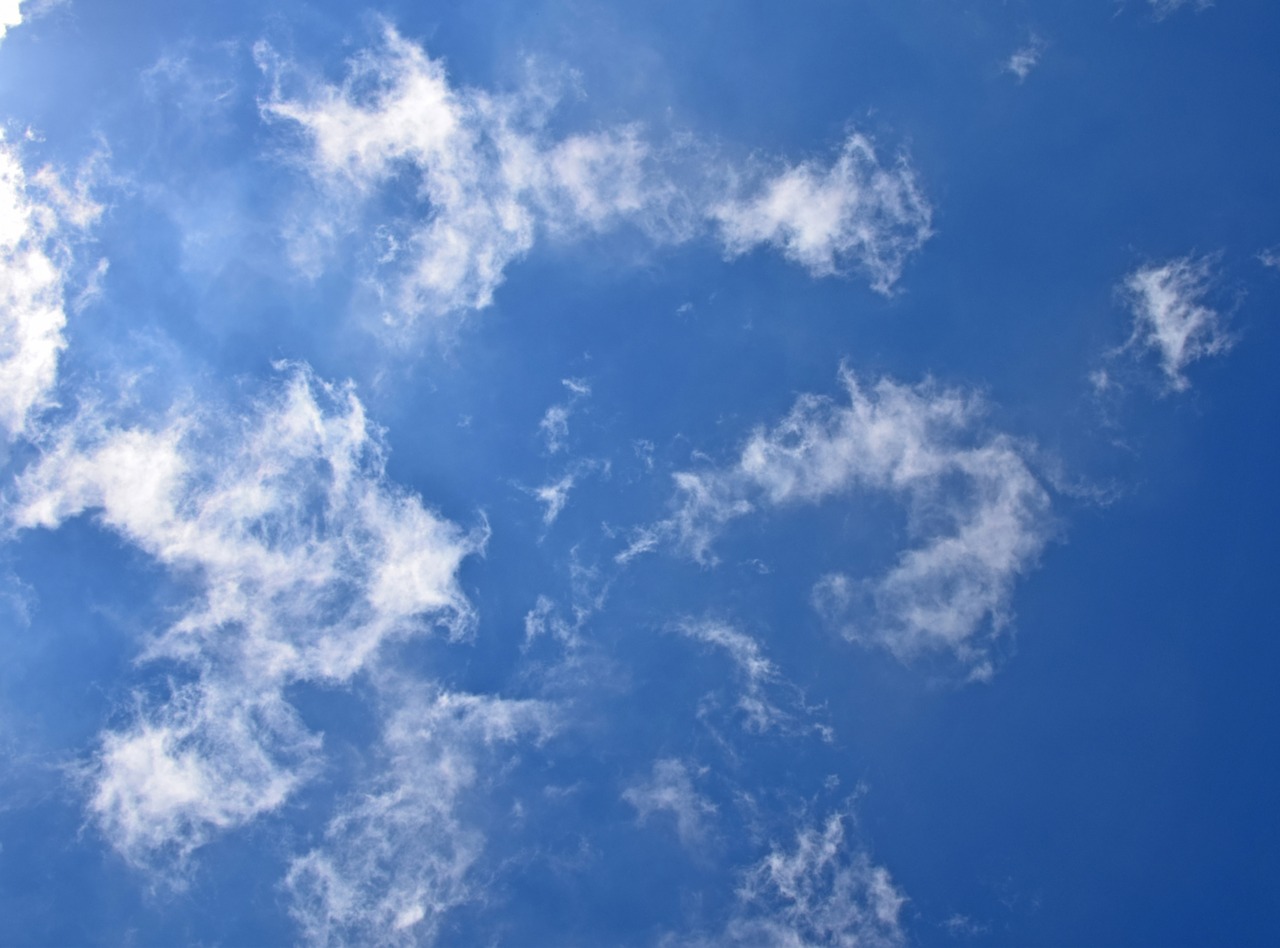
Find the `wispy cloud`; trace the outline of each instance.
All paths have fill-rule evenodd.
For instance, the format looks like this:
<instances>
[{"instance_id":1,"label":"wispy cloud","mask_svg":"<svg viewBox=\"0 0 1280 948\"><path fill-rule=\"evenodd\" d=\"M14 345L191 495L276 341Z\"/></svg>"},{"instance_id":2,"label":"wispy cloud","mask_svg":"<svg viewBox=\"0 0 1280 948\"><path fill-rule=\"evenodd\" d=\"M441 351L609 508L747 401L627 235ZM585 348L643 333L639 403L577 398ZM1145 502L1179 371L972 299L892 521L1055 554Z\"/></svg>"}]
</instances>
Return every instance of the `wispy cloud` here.
<instances>
[{"instance_id":1,"label":"wispy cloud","mask_svg":"<svg viewBox=\"0 0 1280 948\"><path fill-rule=\"evenodd\" d=\"M102 209L90 197L84 180L69 188L52 169L44 168L29 176L23 166L20 149L5 141L0 130L0 377L0 426L10 439L27 434L33 417L51 402L60 354L65 347L65 300L71 256L68 239L92 224Z\"/></svg>"},{"instance_id":2,"label":"wispy cloud","mask_svg":"<svg viewBox=\"0 0 1280 948\"><path fill-rule=\"evenodd\" d=\"M300 127L309 143L308 167L336 201L356 205L410 177L417 209L390 223L382 279L388 287L387 318L411 323L420 318L489 305L509 263L527 253L539 231L605 230L627 219L657 236L681 231L679 197L655 166L652 151L632 125L554 140L544 125L555 94L540 82L507 96L451 85L443 64L387 26L380 46L358 55L343 86L301 80L302 90L293 96L284 91L286 82L298 82L297 70L260 44L257 54L276 86L262 106L264 116Z\"/></svg>"},{"instance_id":3,"label":"wispy cloud","mask_svg":"<svg viewBox=\"0 0 1280 948\"><path fill-rule=\"evenodd\" d=\"M638 819L643 823L656 813L669 813L674 820L677 834L682 844L691 849L697 849L707 837L709 819L715 815L717 807L696 791L689 766L677 759L660 759L654 763L651 777L638 781L624 790L622 798L636 809Z\"/></svg>"},{"instance_id":4,"label":"wispy cloud","mask_svg":"<svg viewBox=\"0 0 1280 948\"><path fill-rule=\"evenodd\" d=\"M498 94L451 84L443 64L387 25L380 44L357 55L342 86L308 78L263 43L256 54L273 87L261 106L265 117L302 132L303 161L325 196L325 204L298 221L295 249L300 266L315 273L322 265L324 243L360 226L379 235L374 279L384 300L386 321L407 328L431 317L489 306L508 266L531 250L540 234L562 238L632 225L658 243L684 241L714 225L731 257L768 244L819 277L854 269L866 274L876 289L887 293L899 277L905 260L930 236L931 210L906 160L884 165L866 135L850 134L835 161L734 169L711 158L714 149L691 140L668 147L655 146L634 123L560 138L550 133L548 118L558 96L553 83L534 80L511 94ZM404 208L373 226L361 215L392 203Z\"/></svg>"},{"instance_id":5,"label":"wispy cloud","mask_svg":"<svg viewBox=\"0 0 1280 948\"><path fill-rule=\"evenodd\" d=\"M1125 348L1139 346L1156 351L1169 386L1176 391L1184 390L1191 385L1183 372L1189 364L1200 359L1225 352L1233 346L1234 340L1224 329L1221 315L1203 303L1212 280L1212 259L1187 256L1158 265L1140 268L1126 278L1124 289L1133 314L1132 334Z\"/></svg>"},{"instance_id":6,"label":"wispy cloud","mask_svg":"<svg viewBox=\"0 0 1280 948\"><path fill-rule=\"evenodd\" d=\"M322 845L292 860L284 885L292 901L291 911L308 943L327 945L419 945L432 943L445 913L477 895L469 874L485 848L484 830L468 824L457 811L461 802L479 793L481 765L517 739L543 740L556 730L556 710L543 702L441 692L413 685L399 687L392 698L395 709L385 728L380 749L386 767L376 778L345 801L326 828Z\"/></svg>"},{"instance_id":7,"label":"wispy cloud","mask_svg":"<svg viewBox=\"0 0 1280 948\"><path fill-rule=\"evenodd\" d=\"M570 393L567 401L549 406L539 424L539 432L543 438L547 452L552 455L565 449L569 431L569 419L581 400L589 397L591 392L589 384L582 379L562 379L562 384Z\"/></svg>"},{"instance_id":8,"label":"wispy cloud","mask_svg":"<svg viewBox=\"0 0 1280 948\"><path fill-rule=\"evenodd\" d=\"M795 727L793 713L780 707L779 701L806 710L796 688L787 682L756 639L725 622L709 618L684 620L675 624L674 629L685 637L723 651L733 663L739 684L736 706L743 717L743 727L759 735L771 730L787 732L817 730L830 740L831 732L828 727Z\"/></svg>"},{"instance_id":9,"label":"wispy cloud","mask_svg":"<svg viewBox=\"0 0 1280 948\"><path fill-rule=\"evenodd\" d=\"M1160 20L1172 14L1185 7L1193 8L1198 11L1202 11L1213 6L1213 0L1147 0L1155 19Z\"/></svg>"},{"instance_id":10,"label":"wispy cloud","mask_svg":"<svg viewBox=\"0 0 1280 948\"><path fill-rule=\"evenodd\" d=\"M1027 43L1014 52L1005 63L1005 70L1017 77L1019 82L1024 81L1031 72L1039 63L1047 44L1040 36L1033 34Z\"/></svg>"},{"instance_id":11,"label":"wispy cloud","mask_svg":"<svg viewBox=\"0 0 1280 948\"><path fill-rule=\"evenodd\" d=\"M211 836L274 808L305 778L313 742L282 695L297 680L343 682L370 664L384 643L443 625L453 637L468 632L473 613L455 578L459 563L484 545L485 531L467 534L384 477L385 448L350 386L324 384L304 368L294 368L277 390L241 419L213 408L179 410L157 427L119 428L89 412L69 424L19 480L8 517L15 528L51 528L85 513L150 556L193 590L180 618L152 638L142 658L174 660L194 678L190 684L174 684L159 701L139 698L133 724L104 735L93 771L92 811L109 839L129 859L141 865L171 856L181 860Z\"/></svg>"},{"instance_id":12,"label":"wispy cloud","mask_svg":"<svg viewBox=\"0 0 1280 948\"><path fill-rule=\"evenodd\" d=\"M756 183L747 195L722 202L711 209L729 253L736 256L762 244L771 245L818 277L838 273L851 266L864 272L875 289L886 294L898 280L907 257L922 246L931 234L931 209L905 159L885 166L868 137L855 133L848 136L836 160L828 166L812 161L786 167Z\"/></svg>"},{"instance_id":13,"label":"wispy cloud","mask_svg":"<svg viewBox=\"0 0 1280 948\"><path fill-rule=\"evenodd\" d=\"M985 645L1006 625L1014 580L1033 566L1050 533L1048 495L1026 464L1015 441L1003 435L983 435L978 425L984 408L978 396L925 384L909 387L884 378L867 391L848 369L840 375L850 401L844 406L824 396L802 395L784 420L772 428L759 428L748 438L735 463L726 467L676 473L672 517L638 531L621 561L669 542L704 564L716 562L711 547L728 524L759 509L820 503L858 491L882 491L901 497L911 514L920 545L902 554L895 566L876 580L857 580L838 573L823 578L814 588L815 607L851 639L883 645L904 661L930 650L949 649L970 665L977 678L990 674Z\"/></svg>"},{"instance_id":14,"label":"wispy cloud","mask_svg":"<svg viewBox=\"0 0 1280 948\"><path fill-rule=\"evenodd\" d=\"M900 918L906 899L884 867L874 864L866 850L849 844L845 816L834 813L822 826L805 826L797 832L793 848L777 846L748 872L738 893L739 903L735 914L715 944L746 945L830 945L848 948L889 948L907 943Z\"/></svg>"}]
</instances>

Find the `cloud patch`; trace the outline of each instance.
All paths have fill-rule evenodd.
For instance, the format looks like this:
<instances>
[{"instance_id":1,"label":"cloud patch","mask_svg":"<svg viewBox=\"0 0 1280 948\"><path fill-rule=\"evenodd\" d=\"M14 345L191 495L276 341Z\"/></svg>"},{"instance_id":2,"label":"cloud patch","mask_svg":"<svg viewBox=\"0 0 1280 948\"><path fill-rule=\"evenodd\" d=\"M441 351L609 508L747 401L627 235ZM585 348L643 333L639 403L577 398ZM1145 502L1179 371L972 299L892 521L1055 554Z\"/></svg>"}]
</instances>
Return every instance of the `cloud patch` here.
<instances>
[{"instance_id":1,"label":"cloud patch","mask_svg":"<svg viewBox=\"0 0 1280 948\"><path fill-rule=\"evenodd\" d=\"M845 817L834 813L823 825L806 826L797 831L793 847L777 846L747 872L738 892L738 908L721 936L704 944L755 945L828 945L846 948L896 948L907 943L900 916L907 899L893 882L888 870L874 863L865 849L850 845Z\"/></svg>"},{"instance_id":2,"label":"cloud patch","mask_svg":"<svg viewBox=\"0 0 1280 948\"><path fill-rule=\"evenodd\" d=\"M627 219L659 239L682 232L680 197L656 166L653 151L633 125L555 140L544 126L555 94L538 82L507 96L451 85L443 65L388 25L378 47L364 51L352 61L350 74L341 87L302 79L300 91L286 93L284 82L297 79L297 69L260 43L257 56L275 84L262 106L264 116L300 129L307 143L306 166L334 204L351 208L401 194L411 210L382 225L384 249L378 281L386 297L387 319L402 323L489 305L508 265L528 252L540 231L557 234L608 229Z\"/></svg>"},{"instance_id":3,"label":"cloud patch","mask_svg":"<svg viewBox=\"0 0 1280 948\"><path fill-rule=\"evenodd\" d=\"M910 387L884 378L868 389L845 367L840 375L849 403L809 394L800 396L786 418L771 428L759 427L748 437L735 462L724 467L676 473L672 516L636 532L621 561L668 543L706 565L714 564L713 544L730 522L759 510L817 504L865 491L885 492L902 499L918 542L886 574L868 581L833 572L814 585L813 605L850 640L881 645L905 661L935 650L948 650L968 664L977 678L991 674L986 648L1007 624L1013 585L1035 563L1051 531L1048 494L1030 470L1013 438L981 433L982 401L975 395L925 384Z\"/></svg>"},{"instance_id":4,"label":"cloud patch","mask_svg":"<svg viewBox=\"0 0 1280 948\"><path fill-rule=\"evenodd\" d=\"M141 659L176 663L184 673L159 702L140 699L131 725L104 734L90 774L94 788L90 808L114 847L140 866L176 855L179 862L214 835L277 807L308 774L315 745L282 695L286 686L297 681L344 682L371 665L383 644L443 627L454 638L467 634L474 615L455 578L462 559L482 549L486 531L464 532L384 477L385 449L351 386L321 383L306 368L293 368L276 390L244 417L184 407L159 426L121 428L88 413L67 426L19 479L8 517L13 528L50 528L89 512L99 524L148 554L190 592L178 619L149 639Z\"/></svg>"},{"instance_id":5,"label":"cloud patch","mask_svg":"<svg viewBox=\"0 0 1280 948\"><path fill-rule=\"evenodd\" d=\"M731 257L767 244L819 277L860 270L878 291L887 293L899 278L906 258L931 236L931 209L905 159L886 166L865 134L850 134L833 163L783 164L779 170L734 169L715 158L715 148L686 137L664 148L650 142L635 123L556 138L547 128L558 95L552 82L534 80L510 94L497 94L452 84L442 63L386 25L379 44L355 56L341 86L309 78L263 43L256 56L273 87L260 104L264 118L302 134L302 163L320 188L321 206L303 213L291 228L296 261L305 272L318 273L324 264L325 246L361 229L376 233L378 247L370 278L383 302L385 322L403 329L446 315L490 306L508 266L528 253L540 236L564 239L630 225L656 243L682 242L714 228Z\"/></svg>"},{"instance_id":6,"label":"cloud patch","mask_svg":"<svg viewBox=\"0 0 1280 948\"><path fill-rule=\"evenodd\" d=\"M291 901L291 912L309 945L419 945L433 942L447 911L477 896L470 874L484 848L484 830L467 822L458 812L468 798L482 794L481 764L518 739L543 740L556 728L555 709L543 702L440 692L415 684L395 688L395 709L385 727L380 751L387 764L371 784L351 796L325 828L323 843L292 861L284 885Z\"/></svg>"},{"instance_id":7,"label":"cloud patch","mask_svg":"<svg viewBox=\"0 0 1280 948\"><path fill-rule=\"evenodd\" d=\"M0 130L0 427L10 440L29 434L32 419L51 404L60 354L67 344L63 333L66 324L65 295L71 258L68 239L94 222L102 209L90 199L83 181L74 189L66 187L56 173L47 167L28 177L18 148L6 142Z\"/></svg>"},{"instance_id":8,"label":"cloud patch","mask_svg":"<svg viewBox=\"0 0 1280 948\"><path fill-rule=\"evenodd\" d=\"M1024 81L1033 69L1037 67L1047 45L1041 37L1033 34L1027 43L1015 51L1005 63L1005 71L1015 76L1019 82Z\"/></svg>"},{"instance_id":9,"label":"cloud patch","mask_svg":"<svg viewBox=\"0 0 1280 948\"><path fill-rule=\"evenodd\" d=\"M690 769L684 762L677 759L660 759L654 762L651 777L639 781L623 790L622 798L636 810L638 820L644 824L656 813L669 813L674 822L677 835L683 845L696 850L707 837L709 830L708 821L716 815L717 807L700 794L695 787Z\"/></svg>"},{"instance_id":10,"label":"cloud patch","mask_svg":"<svg viewBox=\"0 0 1280 948\"><path fill-rule=\"evenodd\" d=\"M1204 302L1213 277L1211 259L1187 256L1158 265L1139 268L1126 278L1123 289L1133 316L1132 333L1124 348L1144 348L1155 352L1170 388L1180 392L1191 386L1184 371L1192 362L1229 351L1235 340L1224 328L1222 316Z\"/></svg>"},{"instance_id":11,"label":"cloud patch","mask_svg":"<svg viewBox=\"0 0 1280 948\"><path fill-rule=\"evenodd\" d=\"M887 294L901 275L906 258L921 247L931 235L931 209L905 159L888 166L881 162L869 137L856 133L849 135L836 159L828 166L812 161L786 167L757 183L749 194L717 204L711 212L730 256L738 256L760 245L769 245L816 276L827 276L855 268L863 272L877 291Z\"/></svg>"}]
</instances>

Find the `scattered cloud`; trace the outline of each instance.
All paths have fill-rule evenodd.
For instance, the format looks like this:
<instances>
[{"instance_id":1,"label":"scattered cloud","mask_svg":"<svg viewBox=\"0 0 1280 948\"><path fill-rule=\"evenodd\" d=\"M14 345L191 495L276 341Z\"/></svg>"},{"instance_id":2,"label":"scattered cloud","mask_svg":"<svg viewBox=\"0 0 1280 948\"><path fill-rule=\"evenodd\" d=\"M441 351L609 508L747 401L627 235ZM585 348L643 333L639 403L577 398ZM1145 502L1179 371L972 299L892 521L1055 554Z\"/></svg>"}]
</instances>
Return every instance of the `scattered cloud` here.
<instances>
[{"instance_id":1,"label":"scattered cloud","mask_svg":"<svg viewBox=\"0 0 1280 948\"><path fill-rule=\"evenodd\" d=\"M830 167L810 161L778 170L736 171L708 157L713 149L686 136L667 148L646 141L638 124L557 138L547 129L558 96L554 82L536 76L522 89L502 95L451 84L442 63L386 25L380 45L358 54L341 86L307 78L264 43L255 52L273 87L260 106L264 117L302 132L306 166L325 198L324 206L305 214L293 225L295 262L312 276L322 270L325 246L361 228L377 233L378 253L372 278L385 305L385 321L405 329L429 318L489 306L509 264L526 255L541 235L566 239L630 224L659 244L689 240L713 224L733 257L760 245L771 245L818 277L860 269L880 292L888 292L900 275L905 259L930 236L931 211L905 158L884 166L867 136L852 133ZM389 205L401 209L373 228L360 214Z\"/></svg>"},{"instance_id":2,"label":"scattered cloud","mask_svg":"<svg viewBox=\"0 0 1280 948\"><path fill-rule=\"evenodd\" d=\"M50 404L57 376L58 359L66 344L63 333L66 323L65 299L71 255L68 239L94 222L102 209L89 196L85 175L72 187L67 187L53 170L45 167L28 177L18 148L6 142L0 130L0 340L0 426L10 440L27 434L34 416Z\"/></svg>"},{"instance_id":3,"label":"scattered cloud","mask_svg":"<svg viewBox=\"0 0 1280 948\"><path fill-rule=\"evenodd\" d=\"M543 525L549 527L554 523L568 502L569 494L578 483L581 477L594 471L601 471L607 475L610 467L609 462L587 459L573 463L559 478L539 487L527 489L544 506Z\"/></svg>"},{"instance_id":4,"label":"scattered cloud","mask_svg":"<svg viewBox=\"0 0 1280 948\"><path fill-rule=\"evenodd\" d=\"M539 431L543 438L547 453L556 454L565 449L569 431L568 421L579 401L590 396L591 391L589 386L585 381L577 379L563 379L562 383L571 395L566 402L550 406L539 423Z\"/></svg>"},{"instance_id":5,"label":"scattered cloud","mask_svg":"<svg viewBox=\"0 0 1280 948\"><path fill-rule=\"evenodd\" d=\"M1201 12L1213 6L1213 0L1147 0L1155 19L1160 20L1176 12L1184 7L1189 7Z\"/></svg>"},{"instance_id":6,"label":"scattered cloud","mask_svg":"<svg viewBox=\"0 0 1280 948\"><path fill-rule=\"evenodd\" d=\"M23 19L21 8L23 0L0 0L0 41L2 41L8 30L22 23Z\"/></svg>"},{"instance_id":7,"label":"scattered cloud","mask_svg":"<svg viewBox=\"0 0 1280 948\"><path fill-rule=\"evenodd\" d=\"M674 474L673 516L636 532L619 562L669 543L706 565L716 563L711 547L729 522L761 509L820 503L858 491L873 490L898 495L906 505L920 544L902 554L894 567L876 580L857 580L839 573L826 576L814 586L814 606L851 640L881 644L904 661L935 649L948 649L970 665L977 678L990 674L985 645L1007 625L1013 583L1033 566L1050 533L1049 498L1010 437L982 434L978 426L984 407L978 396L925 384L910 387L884 378L867 391L846 367L840 376L850 401L845 406L823 396L802 395L782 423L753 431L733 465Z\"/></svg>"},{"instance_id":8,"label":"scattered cloud","mask_svg":"<svg viewBox=\"0 0 1280 948\"><path fill-rule=\"evenodd\" d=\"M791 692L784 700L805 710L796 689L787 682L773 663L765 656L763 648L757 640L726 623L713 619L687 619L674 625L676 631L688 638L724 651L733 663L741 686L736 705L743 716L744 727L750 732L762 734L770 730L781 730L788 733L811 729L793 727L793 715L779 706L779 692ZM819 726L817 730L830 740L830 728Z\"/></svg>"},{"instance_id":9,"label":"scattered cloud","mask_svg":"<svg viewBox=\"0 0 1280 948\"><path fill-rule=\"evenodd\" d=\"M1005 70L1017 77L1018 81L1022 82L1039 63L1042 55L1047 46L1046 42L1037 35L1033 34L1027 43L1012 54L1006 62Z\"/></svg>"},{"instance_id":10,"label":"scattered cloud","mask_svg":"<svg viewBox=\"0 0 1280 948\"><path fill-rule=\"evenodd\" d=\"M728 252L736 256L763 244L771 245L818 277L838 273L852 266L864 272L876 290L888 294L900 275L906 259L931 236L931 208L904 158L889 166L882 163L869 137L855 133L848 136L836 160L829 167L813 161L787 167L755 184L750 195L722 202L712 209Z\"/></svg>"},{"instance_id":11,"label":"scattered cloud","mask_svg":"<svg viewBox=\"0 0 1280 948\"><path fill-rule=\"evenodd\" d=\"M1126 278L1124 288L1133 316L1132 334L1124 349L1137 346L1154 350L1159 357L1163 371L1171 388L1179 392L1190 387L1184 371L1189 364L1202 358L1222 353L1230 349L1235 340L1225 331L1221 315L1203 303L1212 279L1212 259L1187 256L1162 264L1140 268Z\"/></svg>"},{"instance_id":12,"label":"scattered cloud","mask_svg":"<svg viewBox=\"0 0 1280 948\"><path fill-rule=\"evenodd\" d=\"M889 948L907 943L899 916L907 899L893 883L888 870L873 863L865 850L851 847L846 839L846 817L835 813L821 826L805 826L797 833L794 848L776 847L748 872L738 894L739 907L717 944L746 945L828 945L855 948Z\"/></svg>"},{"instance_id":13,"label":"scattered cloud","mask_svg":"<svg viewBox=\"0 0 1280 948\"><path fill-rule=\"evenodd\" d=\"M418 945L432 943L447 911L479 895L470 873L484 850L484 829L468 823L460 811L468 800L483 793L481 765L517 739L545 740L557 727L555 708L543 702L433 691L419 684L396 688L395 709L385 727L380 749L386 768L367 786L352 794L326 826L323 843L292 861L284 884L306 943L328 945Z\"/></svg>"},{"instance_id":14,"label":"scattered cloud","mask_svg":"<svg viewBox=\"0 0 1280 948\"><path fill-rule=\"evenodd\" d=\"M639 821L644 824L654 813L669 812L675 821L677 834L682 844L691 849L697 849L708 835L707 821L716 814L716 807L695 790L689 766L677 759L661 759L654 762L651 778L634 783L623 792L622 798L636 809Z\"/></svg>"},{"instance_id":15,"label":"scattered cloud","mask_svg":"<svg viewBox=\"0 0 1280 948\"><path fill-rule=\"evenodd\" d=\"M139 699L132 725L105 734L90 774L95 787L90 808L115 848L137 865L187 855L215 834L277 807L306 775L314 744L283 697L285 686L301 680L343 682L370 665L384 643L443 626L453 638L468 633L474 615L455 578L461 560L483 548L486 531L464 532L384 477L385 448L350 385L326 385L302 367L290 370L280 386L244 417L185 405L157 427L118 428L89 412L67 425L19 480L7 517L16 529L51 528L85 513L147 554L190 590L190 598L176 622L152 636L141 658L174 662L194 680L173 685L160 702Z\"/></svg>"},{"instance_id":16,"label":"scattered cloud","mask_svg":"<svg viewBox=\"0 0 1280 948\"><path fill-rule=\"evenodd\" d=\"M388 320L410 324L424 317L489 306L507 265L527 253L540 230L555 234L606 230L628 220L661 240L679 236L685 227L680 196L656 166L654 153L633 125L554 140L544 126L556 96L547 83L535 81L509 96L451 85L443 65L387 25L380 45L356 56L345 84L338 86L301 79L301 91L288 95L284 84L298 82L297 69L260 43L256 55L275 85L262 107L264 116L299 127L309 141L308 168L336 203L350 207L407 187L413 197L410 210L384 232L386 251L378 282L385 287Z\"/></svg>"},{"instance_id":17,"label":"scattered cloud","mask_svg":"<svg viewBox=\"0 0 1280 948\"><path fill-rule=\"evenodd\" d=\"M1262 251L1257 255L1257 259L1265 266L1274 269L1280 270L1280 246L1275 246Z\"/></svg>"},{"instance_id":18,"label":"scattered cloud","mask_svg":"<svg viewBox=\"0 0 1280 948\"><path fill-rule=\"evenodd\" d=\"M545 507L543 522L545 526L550 526L557 518L567 502L569 493L576 483L576 474L572 471L565 474L558 480L533 490L534 495Z\"/></svg>"}]
</instances>

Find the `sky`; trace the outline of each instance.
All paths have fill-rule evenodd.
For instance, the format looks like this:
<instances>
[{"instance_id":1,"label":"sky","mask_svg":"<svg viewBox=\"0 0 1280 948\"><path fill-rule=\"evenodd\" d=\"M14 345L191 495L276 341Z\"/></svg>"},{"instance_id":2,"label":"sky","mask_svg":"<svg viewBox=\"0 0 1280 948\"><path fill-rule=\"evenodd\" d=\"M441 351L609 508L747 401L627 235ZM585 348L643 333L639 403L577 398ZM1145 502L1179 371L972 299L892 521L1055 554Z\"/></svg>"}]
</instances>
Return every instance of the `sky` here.
<instances>
[{"instance_id":1,"label":"sky","mask_svg":"<svg viewBox=\"0 0 1280 948\"><path fill-rule=\"evenodd\" d=\"M1260 945L1280 942L1280 702L1277 698L1280 363L1280 7L1255 0L802 0L798 4L544 0L408 3L0 0L0 944L41 945Z\"/></svg>"}]
</instances>

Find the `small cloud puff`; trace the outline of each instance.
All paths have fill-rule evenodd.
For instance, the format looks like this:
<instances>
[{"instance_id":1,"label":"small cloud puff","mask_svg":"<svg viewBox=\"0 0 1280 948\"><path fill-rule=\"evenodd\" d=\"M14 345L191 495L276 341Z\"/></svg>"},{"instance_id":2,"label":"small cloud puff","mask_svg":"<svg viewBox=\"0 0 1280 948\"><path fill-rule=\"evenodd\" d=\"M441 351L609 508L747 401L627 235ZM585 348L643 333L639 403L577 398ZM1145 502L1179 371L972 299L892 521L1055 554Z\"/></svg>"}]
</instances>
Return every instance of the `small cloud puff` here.
<instances>
[{"instance_id":1,"label":"small cloud puff","mask_svg":"<svg viewBox=\"0 0 1280 948\"><path fill-rule=\"evenodd\" d=\"M1212 279L1212 259L1187 256L1164 263L1140 268L1126 278L1124 288L1133 316L1132 334L1124 349L1138 346L1155 351L1170 387L1177 391L1185 390L1191 385L1183 372L1189 364L1205 357L1220 354L1230 349L1235 340L1224 330L1222 316L1203 302Z\"/></svg>"},{"instance_id":2,"label":"small cloud puff","mask_svg":"<svg viewBox=\"0 0 1280 948\"><path fill-rule=\"evenodd\" d=\"M1030 73L1039 63L1042 55L1047 45L1041 37L1033 34L1028 43L1014 52L1005 63L1005 70L1017 77L1019 82L1024 81Z\"/></svg>"},{"instance_id":3,"label":"small cloud puff","mask_svg":"<svg viewBox=\"0 0 1280 948\"><path fill-rule=\"evenodd\" d=\"M706 838L708 831L707 821L716 814L716 807L695 790L689 766L676 759L661 759L654 762L651 778L642 780L625 789L622 798L637 810L637 819L644 824L654 813L667 812L674 818L677 834L682 844L691 849L696 849Z\"/></svg>"},{"instance_id":4,"label":"small cloud puff","mask_svg":"<svg viewBox=\"0 0 1280 948\"><path fill-rule=\"evenodd\" d=\"M837 273L852 265L864 271L877 291L887 294L899 278L906 259L931 236L932 211L917 182L913 170L903 161L888 167L881 163L869 138L857 133L848 136L836 160L828 167L812 161L788 167L756 184L753 194L723 202L711 209L729 254L737 256L761 244L771 245L818 277Z\"/></svg>"}]
</instances>

